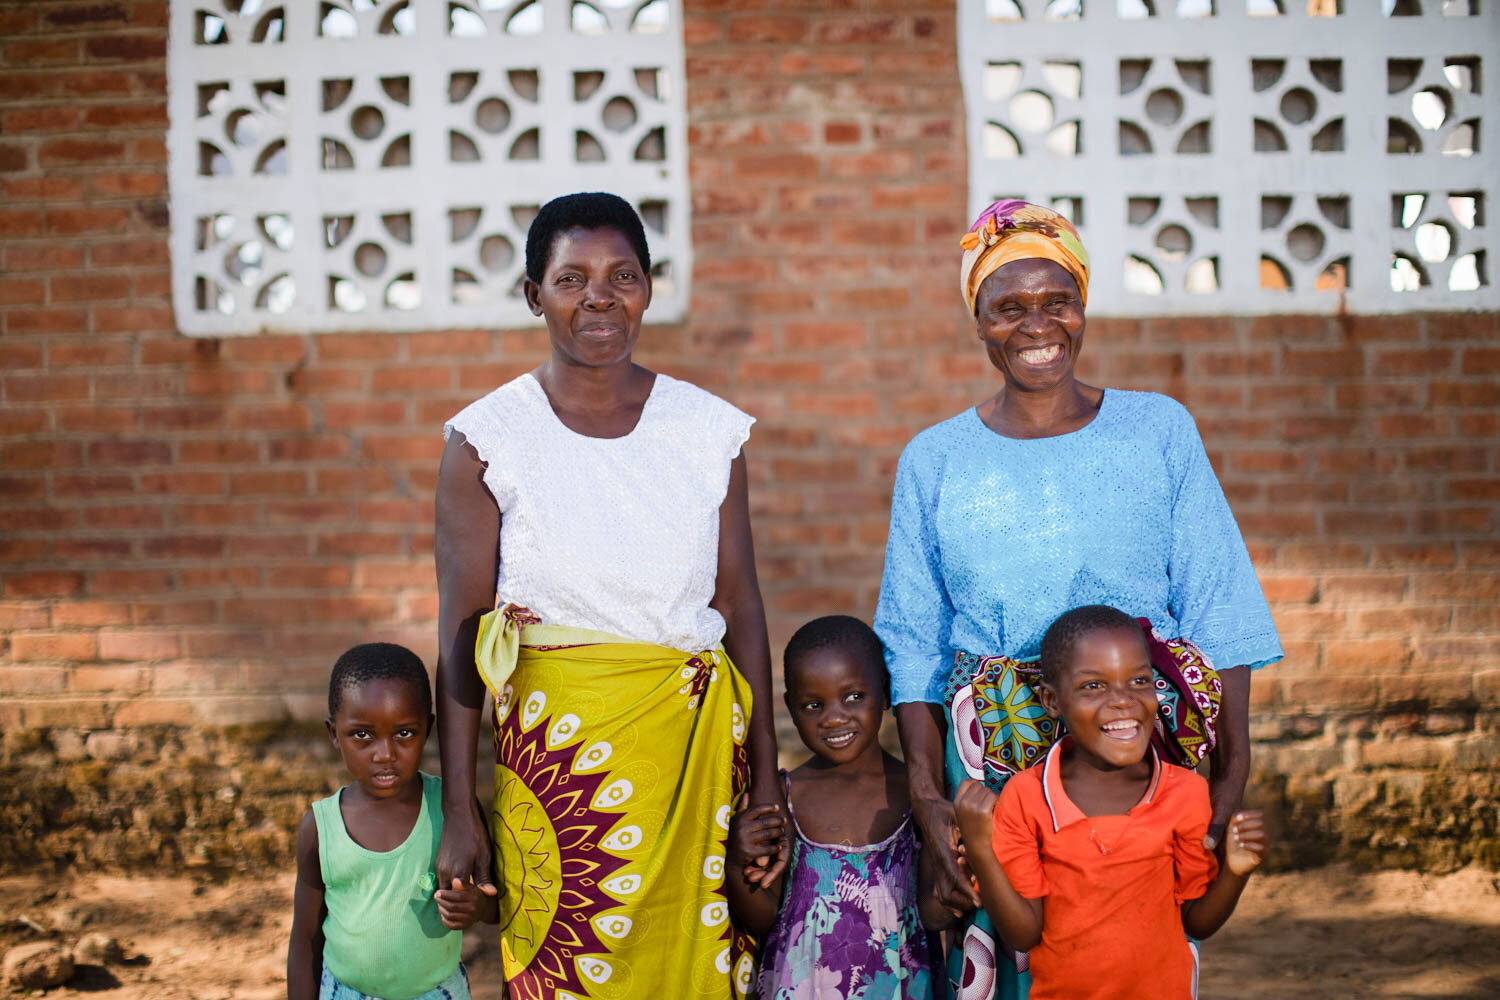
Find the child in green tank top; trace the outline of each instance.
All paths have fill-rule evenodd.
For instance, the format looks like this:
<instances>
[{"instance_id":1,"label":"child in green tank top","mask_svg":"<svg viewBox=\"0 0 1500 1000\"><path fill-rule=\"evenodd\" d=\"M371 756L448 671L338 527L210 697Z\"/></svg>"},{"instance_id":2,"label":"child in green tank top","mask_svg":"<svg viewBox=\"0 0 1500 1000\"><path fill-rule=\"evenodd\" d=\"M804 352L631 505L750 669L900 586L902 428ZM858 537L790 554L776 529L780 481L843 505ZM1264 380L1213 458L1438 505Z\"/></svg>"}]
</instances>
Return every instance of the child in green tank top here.
<instances>
[{"instance_id":1,"label":"child in green tank top","mask_svg":"<svg viewBox=\"0 0 1500 1000\"><path fill-rule=\"evenodd\" d=\"M497 923L498 909L494 886L436 886L435 858L442 831L441 781L417 769L433 719L430 683L422 660L406 648L386 642L355 646L339 658L330 677L328 733L354 783L315 803L299 827L297 846L298 871L288 958L288 1000L469 1000L467 975L459 961L461 931L479 920Z\"/></svg>"}]
</instances>

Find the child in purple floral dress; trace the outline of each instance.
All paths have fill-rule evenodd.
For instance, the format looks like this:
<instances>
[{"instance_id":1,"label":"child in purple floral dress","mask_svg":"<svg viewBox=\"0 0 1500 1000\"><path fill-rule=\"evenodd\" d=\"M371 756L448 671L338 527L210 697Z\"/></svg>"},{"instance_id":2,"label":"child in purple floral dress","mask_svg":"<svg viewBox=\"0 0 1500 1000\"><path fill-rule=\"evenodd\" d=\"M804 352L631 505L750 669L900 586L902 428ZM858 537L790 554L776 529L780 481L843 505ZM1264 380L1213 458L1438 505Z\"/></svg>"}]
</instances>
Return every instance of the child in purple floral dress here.
<instances>
[{"instance_id":1,"label":"child in purple floral dress","mask_svg":"<svg viewBox=\"0 0 1500 1000\"><path fill-rule=\"evenodd\" d=\"M910 814L905 765L882 749L877 738L887 699L888 681L879 640L864 622L845 616L830 616L805 624L790 640L784 655L787 703L799 735L814 757L784 777L791 816L790 837L775 806L748 808L731 819L725 885L736 921L765 941L757 994L764 1000L927 1000L934 995L933 955L923 918L937 926L944 917L918 867L919 847ZM765 883L761 860L784 849L791 853L784 875Z\"/></svg>"}]
</instances>

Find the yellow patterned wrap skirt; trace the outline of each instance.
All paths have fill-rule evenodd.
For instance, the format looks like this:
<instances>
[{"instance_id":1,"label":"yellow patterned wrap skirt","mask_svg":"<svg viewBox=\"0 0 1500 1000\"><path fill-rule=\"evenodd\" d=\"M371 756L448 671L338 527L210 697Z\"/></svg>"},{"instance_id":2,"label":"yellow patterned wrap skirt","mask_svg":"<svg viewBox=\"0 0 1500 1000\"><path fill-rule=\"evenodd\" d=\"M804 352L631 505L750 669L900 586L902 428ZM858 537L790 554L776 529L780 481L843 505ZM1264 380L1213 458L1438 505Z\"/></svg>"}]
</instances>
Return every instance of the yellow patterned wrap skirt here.
<instances>
[{"instance_id":1,"label":"yellow patterned wrap skirt","mask_svg":"<svg viewBox=\"0 0 1500 1000\"><path fill-rule=\"evenodd\" d=\"M748 783L747 735L752 698L748 684L721 649L692 653L580 629L542 625L525 609L511 604L483 618L476 648L478 668L494 699L496 762L493 834L502 888L500 911L504 973L513 999L747 997L754 991L751 944L731 923L723 887L728 819Z\"/></svg>"}]
</instances>

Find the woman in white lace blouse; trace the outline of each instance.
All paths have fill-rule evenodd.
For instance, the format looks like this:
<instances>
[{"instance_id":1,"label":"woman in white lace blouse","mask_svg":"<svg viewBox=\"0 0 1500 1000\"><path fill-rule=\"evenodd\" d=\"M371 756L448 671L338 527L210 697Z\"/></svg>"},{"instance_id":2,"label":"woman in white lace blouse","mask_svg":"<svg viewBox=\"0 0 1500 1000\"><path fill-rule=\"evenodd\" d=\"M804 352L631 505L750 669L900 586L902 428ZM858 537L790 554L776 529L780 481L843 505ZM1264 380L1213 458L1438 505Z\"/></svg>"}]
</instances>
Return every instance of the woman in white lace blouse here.
<instances>
[{"instance_id":1,"label":"woman in white lace blouse","mask_svg":"<svg viewBox=\"0 0 1500 1000\"><path fill-rule=\"evenodd\" d=\"M629 204L611 194L577 194L544 205L527 235L525 294L533 313L547 320L551 359L465 408L449 422L436 499L436 557L440 602L438 713L444 781L444 831L436 866L441 885L471 879L490 890L492 855L499 877L504 968L512 996L592 995L591 984L607 983L617 995L678 997L746 994L752 958L730 925L722 891L727 817L741 794L779 805L766 626L752 554L744 454L752 418L704 390L633 364L632 354L651 295L649 252L640 220ZM473 797L478 719L485 687L495 700L496 794L492 843Z\"/></svg>"}]
</instances>

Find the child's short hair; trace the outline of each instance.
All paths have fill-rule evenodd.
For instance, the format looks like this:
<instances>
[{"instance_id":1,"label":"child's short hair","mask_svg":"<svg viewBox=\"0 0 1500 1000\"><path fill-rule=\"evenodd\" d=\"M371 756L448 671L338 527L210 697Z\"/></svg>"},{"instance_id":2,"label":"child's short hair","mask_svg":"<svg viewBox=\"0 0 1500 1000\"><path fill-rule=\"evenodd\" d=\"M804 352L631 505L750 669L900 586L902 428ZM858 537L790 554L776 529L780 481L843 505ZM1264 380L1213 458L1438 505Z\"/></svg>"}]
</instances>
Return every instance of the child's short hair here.
<instances>
[{"instance_id":1,"label":"child's short hair","mask_svg":"<svg viewBox=\"0 0 1500 1000\"><path fill-rule=\"evenodd\" d=\"M1063 669L1070 662L1073 651L1079 639L1090 632L1115 629L1132 630L1141 635L1139 623L1125 612L1107 605L1089 605L1072 609L1059 616L1046 631L1041 642L1040 663L1042 681L1050 685L1056 685Z\"/></svg>"},{"instance_id":2,"label":"child's short hair","mask_svg":"<svg viewBox=\"0 0 1500 1000\"><path fill-rule=\"evenodd\" d=\"M784 683L788 678L793 662L816 650L833 647L846 648L860 660L872 664L878 671L883 683L888 682L882 643L872 628L860 619L845 615L831 615L815 619L805 624L796 631L785 648L783 658Z\"/></svg>"},{"instance_id":3,"label":"child's short hair","mask_svg":"<svg viewBox=\"0 0 1500 1000\"><path fill-rule=\"evenodd\" d=\"M432 712L432 695L428 674L421 658L405 647L395 643L376 642L355 645L340 656L333 667L329 680L328 705L330 717L337 715L345 690L374 680L387 679L405 682L417 692L423 718L429 717Z\"/></svg>"}]
</instances>

